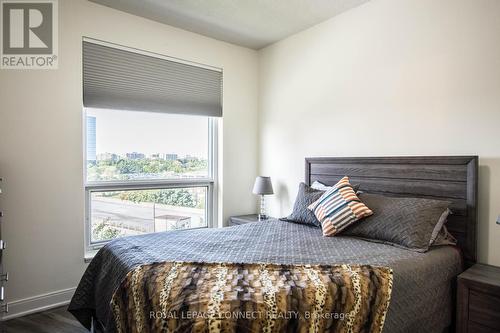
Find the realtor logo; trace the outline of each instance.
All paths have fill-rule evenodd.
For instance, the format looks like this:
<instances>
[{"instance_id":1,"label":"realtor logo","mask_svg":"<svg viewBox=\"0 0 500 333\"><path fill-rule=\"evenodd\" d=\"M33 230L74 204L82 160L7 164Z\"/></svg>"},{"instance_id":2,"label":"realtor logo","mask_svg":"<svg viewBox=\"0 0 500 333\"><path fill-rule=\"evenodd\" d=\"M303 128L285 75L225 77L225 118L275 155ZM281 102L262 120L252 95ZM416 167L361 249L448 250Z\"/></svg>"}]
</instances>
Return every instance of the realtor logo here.
<instances>
[{"instance_id":1,"label":"realtor logo","mask_svg":"<svg viewBox=\"0 0 500 333\"><path fill-rule=\"evenodd\" d=\"M2 37L0 68L7 69L56 69L58 65L58 61L57 52L58 48L57 19L57 0L33 0L29 1L13 0L0 0L2 27L1 39Z\"/></svg>"}]
</instances>

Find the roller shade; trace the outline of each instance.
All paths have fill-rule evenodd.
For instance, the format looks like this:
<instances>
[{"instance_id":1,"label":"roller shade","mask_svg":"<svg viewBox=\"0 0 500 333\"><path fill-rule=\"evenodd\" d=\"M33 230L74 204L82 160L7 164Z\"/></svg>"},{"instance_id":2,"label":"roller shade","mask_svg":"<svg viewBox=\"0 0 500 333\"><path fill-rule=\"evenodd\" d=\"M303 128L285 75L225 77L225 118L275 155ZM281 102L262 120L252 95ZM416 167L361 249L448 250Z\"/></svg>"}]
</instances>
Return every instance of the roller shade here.
<instances>
[{"instance_id":1,"label":"roller shade","mask_svg":"<svg viewBox=\"0 0 500 333\"><path fill-rule=\"evenodd\" d=\"M217 117L222 117L222 75L221 71L131 51L91 42L83 40L83 102L85 107L105 108L112 109L198 115Z\"/></svg>"}]
</instances>

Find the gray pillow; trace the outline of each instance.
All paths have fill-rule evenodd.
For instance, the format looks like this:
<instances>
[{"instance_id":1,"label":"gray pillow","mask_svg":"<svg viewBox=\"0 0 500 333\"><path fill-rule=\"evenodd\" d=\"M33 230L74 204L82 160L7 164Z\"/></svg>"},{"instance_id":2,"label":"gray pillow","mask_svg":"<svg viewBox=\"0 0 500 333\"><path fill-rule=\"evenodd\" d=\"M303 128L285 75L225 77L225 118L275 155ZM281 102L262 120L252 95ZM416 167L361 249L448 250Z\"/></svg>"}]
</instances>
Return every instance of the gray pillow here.
<instances>
[{"instance_id":1,"label":"gray pillow","mask_svg":"<svg viewBox=\"0 0 500 333\"><path fill-rule=\"evenodd\" d=\"M310 225L318 227L321 227L321 225L312 211L310 211L307 207L314 202L319 199L324 192L322 191L313 189L309 186L304 183L300 183L298 193L294 205L292 213L287 217L279 219L284 221Z\"/></svg>"},{"instance_id":2,"label":"gray pillow","mask_svg":"<svg viewBox=\"0 0 500 333\"><path fill-rule=\"evenodd\" d=\"M374 214L344 230L341 235L357 236L368 240L372 240L410 249L419 252L424 252L428 250L432 238L436 233L435 229L441 229L443 221L448 213L448 208L450 202L432 199L392 197L366 193L361 193L359 196L360 200L373 210Z\"/></svg>"}]
</instances>

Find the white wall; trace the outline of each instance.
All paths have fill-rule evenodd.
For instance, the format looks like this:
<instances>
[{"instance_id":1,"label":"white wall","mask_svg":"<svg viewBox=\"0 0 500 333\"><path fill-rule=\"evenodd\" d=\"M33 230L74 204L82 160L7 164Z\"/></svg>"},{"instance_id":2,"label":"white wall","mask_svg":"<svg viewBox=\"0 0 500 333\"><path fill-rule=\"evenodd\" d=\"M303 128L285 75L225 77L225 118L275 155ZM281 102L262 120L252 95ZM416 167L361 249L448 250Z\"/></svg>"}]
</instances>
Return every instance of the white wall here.
<instances>
[{"instance_id":1,"label":"white wall","mask_svg":"<svg viewBox=\"0 0 500 333\"><path fill-rule=\"evenodd\" d=\"M500 0L372 0L366 4L297 34L264 49L260 53L260 114L259 118L260 142L260 173L272 176L277 193L270 201L271 214L281 216L289 213L300 181L304 178L304 156L356 156L476 154L480 156L480 185L479 260L500 266L500 226L495 224L500 208L500 18Z\"/></svg>"},{"instance_id":2,"label":"white wall","mask_svg":"<svg viewBox=\"0 0 500 333\"><path fill-rule=\"evenodd\" d=\"M62 294L50 295L42 299L32 297L76 286L84 270L84 207L82 135L82 101L81 50L82 37L86 36L223 68L224 72L224 118L220 137L223 141L221 170L223 185L222 206L224 220L231 214L250 213L255 211L255 197L250 193L257 169L257 93L258 56L255 51L225 43L134 16L82 0L59 1L59 70L0 70L0 175L5 178L4 191L0 199L0 206L6 216L2 222L3 238L9 242L4 261L11 278L7 286L7 298L14 312L26 310L33 306L64 298Z\"/></svg>"}]
</instances>

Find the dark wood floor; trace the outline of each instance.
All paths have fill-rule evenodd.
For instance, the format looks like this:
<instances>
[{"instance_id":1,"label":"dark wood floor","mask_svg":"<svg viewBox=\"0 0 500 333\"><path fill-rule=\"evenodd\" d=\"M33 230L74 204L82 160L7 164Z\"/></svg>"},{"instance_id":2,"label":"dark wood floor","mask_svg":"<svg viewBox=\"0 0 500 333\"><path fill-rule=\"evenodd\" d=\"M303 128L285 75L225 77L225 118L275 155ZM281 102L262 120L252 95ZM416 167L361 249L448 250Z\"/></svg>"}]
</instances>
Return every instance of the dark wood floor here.
<instances>
[{"instance_id":1,"label":"dark wood floor","mask_svg":"<svg viewBox=\"0 0 500 333\"><path fill-rule=\"evenodd\" d=\"M4 333L83 333L88 332L70 313L66 311L66 306L57 308L19 318L11 319L0 324L2 328L1 332Z\"/></svg>"}]
</instances>

